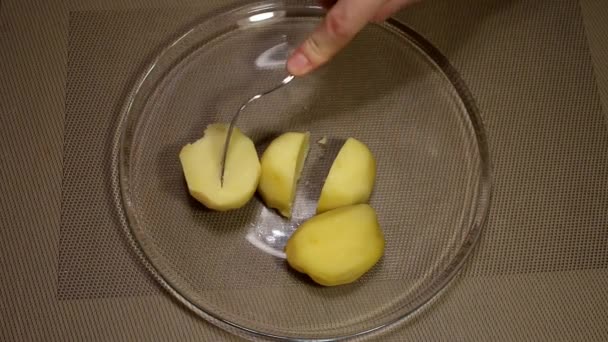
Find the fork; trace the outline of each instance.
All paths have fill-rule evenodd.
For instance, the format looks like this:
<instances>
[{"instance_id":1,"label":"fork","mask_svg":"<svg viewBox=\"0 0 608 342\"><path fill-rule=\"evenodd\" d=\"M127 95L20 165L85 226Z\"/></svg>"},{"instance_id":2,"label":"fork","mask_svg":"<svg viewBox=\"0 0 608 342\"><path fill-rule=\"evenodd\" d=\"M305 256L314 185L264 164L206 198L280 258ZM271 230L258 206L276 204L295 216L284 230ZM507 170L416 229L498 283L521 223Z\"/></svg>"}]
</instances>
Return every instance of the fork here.
<instances>
[{"instance_id":1,"label":"fork","mask_svg":"<svg viewBox=\"0 0 608 342\"><path fill-rule=\"evenodd\" d=\"M280 84L264 92L255 95L248 100L244 103L242 105L231 119L223 149L221 164L221 170L220 183L223 188L224 179L225 166L229 147L233 130L236 123L240 115L248 105L264 96L269 94L281 88L291 82L294 78L296 77L290 74L282 80Z\"/></svg>"}]
</instances>

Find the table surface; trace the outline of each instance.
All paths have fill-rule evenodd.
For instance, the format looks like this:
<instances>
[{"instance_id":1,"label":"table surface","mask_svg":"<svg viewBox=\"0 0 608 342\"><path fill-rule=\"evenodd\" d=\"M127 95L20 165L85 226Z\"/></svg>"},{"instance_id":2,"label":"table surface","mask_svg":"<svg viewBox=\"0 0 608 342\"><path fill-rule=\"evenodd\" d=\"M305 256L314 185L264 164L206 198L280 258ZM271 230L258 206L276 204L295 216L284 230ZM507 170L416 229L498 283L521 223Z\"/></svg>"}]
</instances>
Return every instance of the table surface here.
<instances>
[{"instance_id":1,"label":"table surface","mask_svg":"<svg viewBox=\"0 0 608 342\"><path fill-rule=\"evenodd\" d=\"M461 73L477 101L485 124L494 168L495 186L489 220L479 245L456 281L420 314L374 338L385 341L422 340L608 340L608 106L608 0L520 0L427 0L396 16L435 43ZM142 340L219 341L239 339L201 320L171 298L149 278L130 251L109 208L106 195L105 145L125 88L152 54L178 33L210 12L238 1L163 0L4 0L0 1L0 281L0 341L131 341Z\"/></svg>"}]
</instances>

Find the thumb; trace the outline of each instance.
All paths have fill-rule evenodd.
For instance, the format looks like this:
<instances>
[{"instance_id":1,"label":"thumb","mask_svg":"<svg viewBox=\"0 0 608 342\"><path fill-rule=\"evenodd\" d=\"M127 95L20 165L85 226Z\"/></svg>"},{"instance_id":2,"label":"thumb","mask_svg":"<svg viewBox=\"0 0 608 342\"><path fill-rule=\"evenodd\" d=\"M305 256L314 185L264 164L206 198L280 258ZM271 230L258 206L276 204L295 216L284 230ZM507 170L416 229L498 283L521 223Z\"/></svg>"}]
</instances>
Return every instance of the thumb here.
<instances>
[{"instance_id":1,"label":"thumb","mask_svg":"<svg viewBox=\"0 0 608 342\"><path fill-rule=\"evenodd\" d=\"M328 61L353 39L360 30L371 20L386 1L384 0L340 0L332 7L322 22L314 31L294 52L287 62L287 67L289 72L294 75L299 76L303 75L315 69Z\"/></svg>"}]
</instances>

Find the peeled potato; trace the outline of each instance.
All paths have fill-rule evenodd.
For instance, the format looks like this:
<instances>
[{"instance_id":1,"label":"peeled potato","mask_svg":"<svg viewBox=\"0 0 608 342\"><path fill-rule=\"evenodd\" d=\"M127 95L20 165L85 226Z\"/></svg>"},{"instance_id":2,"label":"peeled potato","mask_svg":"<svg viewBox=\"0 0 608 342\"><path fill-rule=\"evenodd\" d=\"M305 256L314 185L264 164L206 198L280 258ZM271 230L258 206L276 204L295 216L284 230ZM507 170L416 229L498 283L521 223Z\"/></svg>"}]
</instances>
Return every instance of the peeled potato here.
<instances>
[{"instance_id":1,"label":"peeled potato","mask_svg":"<svg viewBox=\"0 0 608 342\"><path fill-rule=\"evenodd\" d=\"M374 209L366 204L359 204L331 210L313 217L301 225L288 240L285 250L289 265L298 271L309 275L316 283L326 286L335 286L353 282L359 278L376 264L383 254L385 242Z\"/></svg>"},{"instance_id":2,"label":"peeled potato","mask_svg":"<svg viewBox=\"0 0 608 342\"><path fill-rule=\"evenodd\" d=\"M220 181L222 153L229 125L221 124L212 124L207 127L202 138L191 144L184 146L179 155L189 192L196 199L208 208L220 211L241 208L252 198L259 183L261 168L257 152L252 141L238 129L234 128L229 147L225 168L223 187Z\"/></svg>"},{"instance_id":3,"label":"peeled potato","mask_svg":"<svg viewBox=\"0 0 608 342\"><path fill-rule=\"evenodd\" d=\"M330 169L329 173L325 181L317 206L317 213L321 213L333 209L349 205L365 203L369 201L375 183L376 167L376 162L371 152L367 146L354 138L349 138L340 150Z\"/></svg>"},{"instance_id":4,"label":"peeled potato","mask_svg":"<svg viewBox=\"0 0 608 342\"><path fill-rule=\"evenodd\" d=\"M268 207L277 209L284 217L290 218L297 185L309 148L309 133L291 132L283 134L272 141L263 154L261 160L261 167L262 171L259 186L259 192L262 198Z\"/></svg>"}]
</instances>

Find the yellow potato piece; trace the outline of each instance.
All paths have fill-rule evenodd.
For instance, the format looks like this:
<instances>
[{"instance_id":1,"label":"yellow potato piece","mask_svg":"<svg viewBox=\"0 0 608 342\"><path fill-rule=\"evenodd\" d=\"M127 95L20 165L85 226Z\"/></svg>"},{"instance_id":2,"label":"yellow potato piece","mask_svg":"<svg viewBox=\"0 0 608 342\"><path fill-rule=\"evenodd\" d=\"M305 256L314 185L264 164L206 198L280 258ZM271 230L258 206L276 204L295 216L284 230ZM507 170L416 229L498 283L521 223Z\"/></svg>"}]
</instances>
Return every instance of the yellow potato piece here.
<instances>
[{"instance_id":1,"label":"yellow potato piece","mask_svg":"<svg viewBox=\"0 0 608 342\"><path fill-rule=\"evenodd\" d=\"M229 125L221 124L212 124L207 127L202 138L191 144L184 146L179 155L182 167L190 194L208 208L220 211L240 208L246 204L253 196L258 185L261 172L261 168L257 152L252 141L238 129L234 128L227 156L223 187L220 182L222 153Z\"/></svg>"},{"instance_id":2,"label":"yellow potato piece","mask_svg":"<svg viewBox=\"0 0 608 342\"><path fill-rule=\"evenodd\" d=\"M277 209L284 217L290 218L297 185L309 148L309 133L293 132L289 132L283 134L272 141L263 154L261 158L261 167L262 171L259 186L259 192L262 198L268 207Z\"/></svg>"},{"instance_id":3,"label":"yellow potato piece","mask_svg":"<svg viewBox=\"0 0 608 342\"><path fill-rule=\"evenodd\" d=\"M321 213L326 211L344 206L356 204L367 203L371 195L374 186L376 173L376 162L371 152L367 146L361 142L353 138L349 138L340 150L331 167L321 192L317 207L317 213Z\"/></svg>"},{"instance_id":4,"label":"yellow potato piece","mask_svg":"<svg viewBox=\"0 0 608 342\"><path fill-rule=\"evenodd\" d=\"M288 240L285 250L289 265L298 271L309 275L316 283L326 286L334 286L354 282L375 265L382 256L384 252L385 241L373 208L366 204L359 204L331 210L313 217L301 225Z\"/></svg>"}]
</instances>

